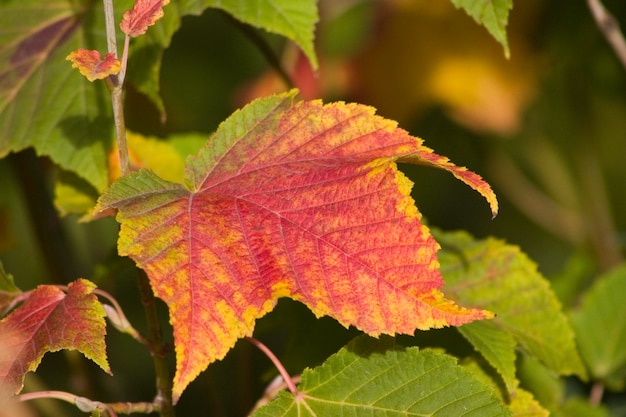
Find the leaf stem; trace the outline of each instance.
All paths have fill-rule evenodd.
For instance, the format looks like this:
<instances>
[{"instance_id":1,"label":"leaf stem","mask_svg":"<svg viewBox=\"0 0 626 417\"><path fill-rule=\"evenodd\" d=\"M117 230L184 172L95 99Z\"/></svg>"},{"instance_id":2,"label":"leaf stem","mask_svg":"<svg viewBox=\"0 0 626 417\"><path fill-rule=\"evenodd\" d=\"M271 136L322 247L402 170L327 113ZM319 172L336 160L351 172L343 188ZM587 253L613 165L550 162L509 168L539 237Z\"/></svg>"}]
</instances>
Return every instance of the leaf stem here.
<instances>
[{"instance_id":1,"label":"leaf stem","mask_svg":"<svg viewBox=\"0 0 626 417\"><path fill-rule=\"evenodd\" d=\"M175 417L172 398L172 384L166 356L169 350L164 342L156 307L156 299L154 295L148 279L144 272L140 270L138 278L138 285L148 324L151 340L151 346L152 356L156 374L157 381L156 385L157 391L155 402L159 407L161 417Z\"/></svg>"},{"instance_id":2,"label":"leaf stem","mask_svg":"<svg viewBox=\"0 0 626 417\"><path fill-rule=\"evenodd\" d=\"M286 384L289 390L292 394L297 395L298 391L294 381L278 358L274 354L268 347L258 340L254 338L250 337L246 337L246 340L251 343L262 351L272 362L279 372Z\"/></svg>"},{"instance_id":3,"label":"leaf stem","mask_svg":"<svg viewBox=\"0 0 626 417\"><path fill-rule=\"evenodd\" d=\"M150 348L152 347L150 342L133 327L128 320L117 300L106 291L99 289L94 289L94 293L105 298L110 302L112 306L108 306L107 304L103 304L103 305L107 311L107 315L115 327L120 331L128 334L136 340ZM107 308L105 307L112 307L112 312Z\"/></svg>"},{"instance_id":4,"label":"leaf stem","mask_svg":"<svg viewBox=\"0 0 626 417\"><path fill-rule=\"evenodd\" d=\"M600 0L587 0L587 3L593 17L602 34L611 46L624 67L626 70L626 41L623 34L620 29L619 24L612 14L609 13L603 5Z\"/></svg>"},{"instance_id":5,"label":"leaf stem","mask_svg":"<svg viewBox=\"0 0 626 417\"><path fill-rule=\"evenodd\" d=\"M589 399L590 404L594 405L595 406L599 406L602 400L602 399L604 392L604 385L601 381L596 381L592 386Z\"/></svg>"}]
</instances>

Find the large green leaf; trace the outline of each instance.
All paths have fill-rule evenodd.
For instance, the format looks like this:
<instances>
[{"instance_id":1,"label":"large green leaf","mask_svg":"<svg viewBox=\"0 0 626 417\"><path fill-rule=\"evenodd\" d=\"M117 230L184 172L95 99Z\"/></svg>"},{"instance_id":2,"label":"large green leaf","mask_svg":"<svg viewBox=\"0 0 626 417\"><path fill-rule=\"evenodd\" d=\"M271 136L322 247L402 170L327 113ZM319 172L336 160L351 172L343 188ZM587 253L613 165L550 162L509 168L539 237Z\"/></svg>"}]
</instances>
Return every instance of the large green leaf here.
<instances>
[{"instance_id":1,"label":"large green leaf","mask_svg":"<svg viewBox=\"0 0 626 417\"><path fill-rule=\"evenodd\" d=\"M98 189L103 189L107 184L105 155L112 137L111 104L103 83L89 83L64 60L71 51L80 48L106 50L104 31L104 18L100 1L91 6L69 1L59 1L43 6L38 0L10 0L0 3L0 112L0 156L29 147L34 147L38 154L48 156L58 164L79 174Z\"/></svg>"},{"instance_id":2,"label":"large green leaf","mask_svg":"<svg viewBox=\"0 0 626 417\"><path fill-rule=\"evenodd\" d=\"M314 48L314 35L315 25L318 20L317 2L313 0L224 0L183 0L180 5L183 13L198 14L208 7L213 7L222 9L241 21L249 24L283 36L293 41L303 50L313 67L317 70L318 64Z\"/></svg>"},{"instance_id":3,"label":"large green leaf","mask_svg":"<svg viewBox=\"0 0 626 417\"><path fill-rule=\"evenodd\" d=\"M303 373L297 395L283 392L272 402L256 411L253 417L322 416L427 416L499 417L512 415L494 394L491 389L475 379L469 371L458 365L453 357L430 350L419 350L415 347L407 348L393 348L388 340L377 341L364 337L359 337L330 358L321 366Z\"/></svg>"},{"instance_id":4,"label":"large green leaf","mask_svg":"<svg viewBox=\"0 0 626 417\"><path fill-rule=\"evenodd\" d=\"M503 47L505 51L507 58L510 54L506 30L509 12L513 6L513 0L452 0L452 3L458 8L462 8L478 23L485 27L489 32Z\"/></svg>"},{"instance_id":5,"label":"large green leaf","mask_svg":"<svg viewBox=\"0 0 626 417\"><path fill-rule=\"evenodd\" d=\"M623 390L626 383L626 305L623 298L626 286L626 265L622 265L599 279L586 295L580 308L571 314L572 324L578 337L581 354L593 377L601 380L611 388L618 390Z\"/></svg>"},{"instance_id":6,"label":"large green leaf","mask_svg":"<svg viewBox=\"0 0 626 417\"><path fill-rule=\"evenodd\" d=\"M570 374L587 375L574 343L574 334L558 300L551 289L547 280L538 272L535 264L517 247L495 239L475 240L465 232L451 233L433 233L443 249L440 253L441 270L446 282L446 294L461 303L477 305L494 312L497 316L491 322L501 331L511 335L523 351L537 358L555 372L564 375ZM479 326L464 327L463 333L485 357L504 377L507 385L511 386L511 353L504 354L505 350L513 348L508 337L497 338L494 344L490 338L495 329Z\"/></svg>"}]
</instances>

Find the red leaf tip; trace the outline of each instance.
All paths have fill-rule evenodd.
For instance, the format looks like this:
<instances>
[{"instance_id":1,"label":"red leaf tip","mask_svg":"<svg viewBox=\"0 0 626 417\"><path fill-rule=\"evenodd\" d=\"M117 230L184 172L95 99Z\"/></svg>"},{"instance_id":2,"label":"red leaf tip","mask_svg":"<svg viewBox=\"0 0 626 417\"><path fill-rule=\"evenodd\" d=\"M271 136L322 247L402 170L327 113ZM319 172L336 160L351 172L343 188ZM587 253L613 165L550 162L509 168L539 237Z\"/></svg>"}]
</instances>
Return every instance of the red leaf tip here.
<instances>
[{"instance_id":1,"label":"red leaf tip","mask_svg":"<svg viewBox=\"0 0 626 417\"><path fill-rule=\"evenodd\" d=\"M163 7L169 4L169 0L137 0L133 8L124 13L120 27L124 33L131 37L136 37L143 34L147 31L148 27L156 23L156 21L164 16Z\"/></svg>"}]
</instances>

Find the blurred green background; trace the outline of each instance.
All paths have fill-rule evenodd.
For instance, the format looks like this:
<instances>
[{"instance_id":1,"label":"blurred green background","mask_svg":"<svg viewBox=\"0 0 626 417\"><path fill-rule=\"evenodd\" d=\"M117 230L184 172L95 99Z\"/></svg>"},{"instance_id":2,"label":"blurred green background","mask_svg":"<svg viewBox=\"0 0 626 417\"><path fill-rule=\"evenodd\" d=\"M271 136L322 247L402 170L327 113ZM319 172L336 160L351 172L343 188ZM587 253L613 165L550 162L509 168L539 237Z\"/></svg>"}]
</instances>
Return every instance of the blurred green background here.
<instances>
[{"instance_id":1,"label":"blurred green background","mask_svg":"<svg viewBox=\"0 0 626 417\"><path fill-rule=\"evenodd\" d=\"M413 196L429 224L445 230L465 229L478 237L497 236L521 247L551 280L566 309L577 304L579 291L589 286L595 276L623 261L626 232L626 72L598 30L584 1L569 2L528 0L516 1L510 16L509 37L512 59L506 60L501 46L470 18L447 2L411 1L321 0L316 44L320 62L319 73L312 73L301 53L287 41L253 28L253 38L226 14L210 9L199 17L186 17L164 58L160 88L168 116L163 124L154 104L130 87L127 94L127 125L132 131L164 137L177 132L200 132L208 136L231 112L255 97L289 89L252 41L260 38L270 46L305 98L356 101L378 108L378 114L398 121L400 126L425 140L425 145L482 175L494 187L502 209L493 221L484 199L445 172L419 167L401 167L415 183ZM0 260L23 290L45 282L63 283L84 276L118 297L133 323L143 331L145 326L132 262L115 256L116 224L111 218L78 225L74 217L59 219L51 202L56 169L51 163L28 151L0 160ZM129 338L110 330L108 351L115 378L110 378L73 353L47 354L36 377L29 374L26 386L43 384L108 401L149 401L155 392L151 359ZM267 359L242 340L224 361L211 365L183 395L177 412L182 416L245 416L276 373ZM356 334L327 318L319 320L297 303L282 299L277 309L258 322L256 336L273 348L292 374L318 364ZM41 415L79 415L76 410L54 402L42 402ZM626 2L606 0L605 4L621 23L626 25ZM626 415L623 398L609 395L614 415ZM161 304L161 315L166 323L166 308ZM74 376L67 379L68 367Z\"/></svg>"}]
</instances>

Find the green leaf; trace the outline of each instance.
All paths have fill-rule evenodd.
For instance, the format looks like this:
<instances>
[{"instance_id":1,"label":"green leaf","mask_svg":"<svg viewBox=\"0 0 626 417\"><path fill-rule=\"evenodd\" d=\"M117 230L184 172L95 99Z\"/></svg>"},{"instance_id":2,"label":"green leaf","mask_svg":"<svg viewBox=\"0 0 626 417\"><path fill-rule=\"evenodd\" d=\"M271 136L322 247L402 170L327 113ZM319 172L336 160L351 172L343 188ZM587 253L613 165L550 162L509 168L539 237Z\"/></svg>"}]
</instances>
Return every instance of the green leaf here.
<instances>
[{"instance_id":1,"label":"green leaf","mask_svg":"<svg viewBox=\"0 0 626 417\"><path fill-rule=\"evenodd\" d=\"M563 404L566 394L565 379L558 376L537 360L531 357L523 355L518 362L518 375L521 385L527 388L542 405L552 412L556 410Z\"/></svg>"},{"instance_id":2,"label":"green leaf","mask_svg":"<svg viewBox=\"0 0 626 417\"><path fill-rule=\"evenodd\" d=\"M623 265L600 277L583 299L581 307L571 314L572 325L577 335L581 354L593 377L601 380L610 388L617 390L623 390L626 384L626 303L624 303L624 290L626 286L626 265Z\"/></svg>"},{"instance_id":3,"label":"green leaf","mask_svg":"<svg viewBox=\"0 0 626 417\"><path fill-rule=\"evenodd\" d=\"M514 392L517 386L515 359L515 354L516 340L510 333L503 331L497 324L492 321L478 321L459 327L458 330L483 356L487 361L501 376L509 393Z\"/></svg>"},{"instance_id":4,"label":"green leaf","mask_svg":"<svg viewBox=\"0 0 626 417\"><path fill-rule=\"evenodd\" d=\"M511 335L524 352L539 359L552 370L562 375L577 374L584 377L586 373L575 346L573 332L547 280L538 272L535 264L517 247L492 238L485 240L474 240L467 232L443 233L433 233L444 249L440 254L441 269L446 283L446 294L461 303L478 306L494 312L497 316L492 321L500 330ZM471 331L470 341L480 340L475 346L502 375L510 375L509 363L500 351L507 342L498 342L497 347L485 348L484 328L466 327L463 331L466 335Z\"/></svg>"},{"instance_id":5,"label":"green leaf","mask_svg":"<svg viewBox=\"0 0 626 417\"><path fill-rule=\"evenodd\" d=\"M127 130L127 141L133 166L149 168L164 179L172 181L182 181L183 175L185 158L191 154L195 154L207 139L207 135L198 133L179 133L170 135L164 139L148 136L144 136ZM71 172L62 170L56 179L54 205L62 216L73 214L81 215L81 221L92 220L92 211L100 194L90 184Z\"/></svg>"},{"instance_id":6,"label":"green leaf","mask_svg":"<svg viewBox=\"0 0 626 417\"><path fill-rule=\"evenodd\" d=\"M509 11L513 6L513 0L451 0L456 8L462 8L478 23L485 27L489 32L503 47L507 58L510 56L510 52L507 37L506 29L508 22Z\"/></svg>"},{"instance_id":7,"label":"green leaf","mask_svg":"<svg viewBox=\"0 0 626 417\"><path fill-rule=\"evenodd\" d=\"M505 391L502 390L502 386L500 382L495 380L492 373L483 365L484 361L479 359L475 356L471 356L463 359L461 363L464 368L471 372L474 377L486 385L491 386L501 400L507 399L507 406L512 413L512 417L547 417L550 413L541 406L531 393L521 388L516 388L514 392L507 395ZM516 386L519 381L515 381Z\"/></svg>"},{"instance_id":8,"label":"green leaf","mask_svg":"<svg viewBox=\"0 0 626 417\"><path fill-rule=\"evenodd\" d=\"M318 63L314 48L314 32L318 17L317 5L315 0L250 0L246 1L234 0L183 0L181 7L182 12L198 14L208 7L214 7L224 10L239 20L249 24L286 37L296 43L304 52L314 69L318 69Z\"/></svg>"},{"instance_id":9,"label":"green leaf","mask_svg":"<svg viewBox=\"0 0 626 417\"><path fill-rule=\"evenodd\" d=\"M610 417L612 414L603 406L597 406L590 404L589 399L581 397L574 397L567 400L560 410L559 416L574 417Z\"/></svg>"},{"instance_id":10,"label":"green leaf","mask_svg":"<svg viewBox=\"0 0 626 417\"><path fill-rule=\"evenodd\" d=\"M475 379L469 371L458 365L453 357L430 350L420 350L416 347L406 348L392 348L387 338L377 341L364 337L359 337L330 358L321 366L303 373L297 396L284 392L280 393L277 399L256 411L253 417L322 416L360 415L393 417L398 416L461 416L468 417L509 416L510 412L494 394L492 390Z\"/></svg>"},{"instance_id":11,"label":"green leaf","mask_svg":"<svg viewBox=\"0 0 626 417\"><path fill-rule=\"evenodd\" d=\"M80 48L106 51L104 18L101 1L91 6L70 1L59 1L42 8L39 0L7 0L0 7L0 44L4 45L0 52L0 157L33 146L39 155L46 155L62 167L77 173L100 191L107 185L106 152L112 141L112 121L109 95L103 82L88 83L65 59L70 52Z\"/></svg>"}]
</instances>

